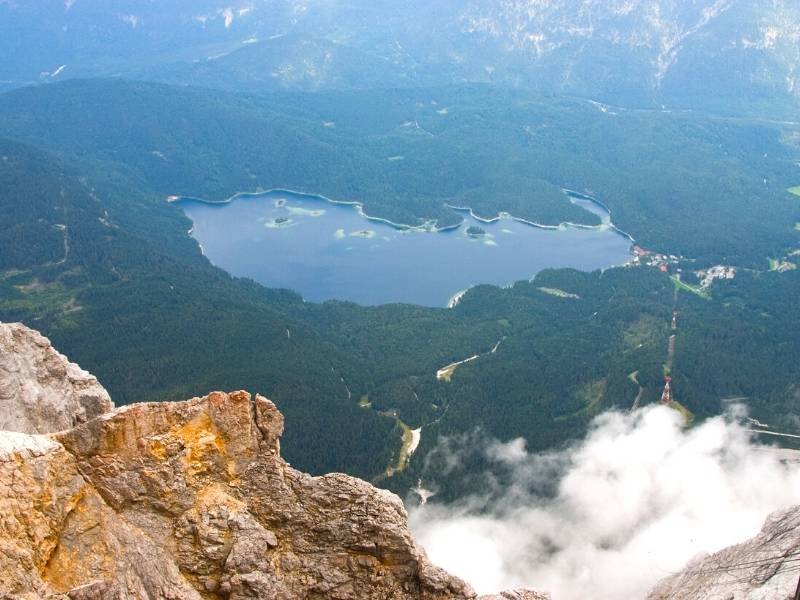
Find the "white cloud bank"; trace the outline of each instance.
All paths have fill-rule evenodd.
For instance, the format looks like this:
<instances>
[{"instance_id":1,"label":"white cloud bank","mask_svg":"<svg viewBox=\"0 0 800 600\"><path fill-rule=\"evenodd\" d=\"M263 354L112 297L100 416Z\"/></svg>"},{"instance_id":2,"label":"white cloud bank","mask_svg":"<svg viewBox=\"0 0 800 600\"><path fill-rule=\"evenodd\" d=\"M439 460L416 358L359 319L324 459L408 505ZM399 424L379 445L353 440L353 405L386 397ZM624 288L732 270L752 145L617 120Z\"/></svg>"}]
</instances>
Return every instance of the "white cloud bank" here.
<instances>
[{"instance_id":1,"label":"white cloud bank","mask_svg":"<svg viewBox=\"0 0 800 600\"><path fill-rule=\"evenodd\" d=\"M659 406L628 414L612 412L599 416L586 439L568 451L547 455L528 454L521 440L485 447L486 456L500 466L511 468L513 483L498 501L475 497L459 506L426 505L411 511L411 528L434 562L471 583L481 593L524 587L551 592L555 600L613 600L642 598L658 580L678 570L699 553L712 552L755 536L769 512L800 503L800 464L780 462L775 452L753 443L749 434L733 417L713 419L686 431L677 412ZM544 498L532 492L555 468L559 478L555 496Z\"/></svg>"}]
</instances>

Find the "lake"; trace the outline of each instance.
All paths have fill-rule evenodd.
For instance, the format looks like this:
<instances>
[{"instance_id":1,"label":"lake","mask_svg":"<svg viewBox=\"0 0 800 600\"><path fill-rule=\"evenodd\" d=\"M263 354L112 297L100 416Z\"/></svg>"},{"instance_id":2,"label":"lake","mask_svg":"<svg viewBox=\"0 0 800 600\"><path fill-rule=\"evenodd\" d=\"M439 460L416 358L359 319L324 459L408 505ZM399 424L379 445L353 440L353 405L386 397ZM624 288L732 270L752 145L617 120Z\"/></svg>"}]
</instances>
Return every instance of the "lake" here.
<instances>
[{"instance_id":1,"label":"lake","mask_svg":"<svg viewBox=\"0 0 800 600\"><path fill-rule=\"evenodd\" d=\"M613 229L603 208L584 197L573 197L571 201L605 217L606 224L597 228L563 226L556 229L539 228L506 216L490 223L477 220L463 210L464 222L459 228L442 231L398 228L382 221L367 219L355 205L336 204L319 197L274 190L261 194L245 194L227 203L211 203L181 198L180 205L194 224L192 233L211 262L234 275L251 278L269 287L295 289L306 301L347 300L368 306L396 302L445 307L455 294L477 284L507 285L519 280L527 280L544 268L570 267L585 270L595 270L623 264L630 259L631 240Z\"/></svg>"}]
</instances>

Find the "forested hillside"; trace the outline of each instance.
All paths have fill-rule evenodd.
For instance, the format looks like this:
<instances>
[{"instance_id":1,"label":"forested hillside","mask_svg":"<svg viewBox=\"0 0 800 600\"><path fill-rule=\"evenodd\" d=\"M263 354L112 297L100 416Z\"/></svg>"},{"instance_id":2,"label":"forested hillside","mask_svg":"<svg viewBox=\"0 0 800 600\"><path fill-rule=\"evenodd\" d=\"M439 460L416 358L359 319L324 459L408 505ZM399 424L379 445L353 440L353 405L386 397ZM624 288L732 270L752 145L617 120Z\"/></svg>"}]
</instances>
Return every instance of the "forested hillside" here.
<instances>
[{"instance_id":1,"label":"forested hillside","mask_svg":"<svg viewBox=\"0 0 800 600\"><path fill-rule=\"evenodd\" d=\"M343 469L366 476L381 470L396 450L395 422L350 403L336 367L351 360L304 325L279 313L273 306L301 302L295 294L269 291L247 281L236 281L221 270L211 267L185 232L190 225L182 215L120 174L104 170L97 177L91 167L81 176L46 153L6 140L0 141L0 232L14 243L0 245L0 320L22 320L46 332L63 351L71 353L87 368L95 368L117 403L189 397L213 389L258 389L268 393L297 424L286 429L287 454L299 464L316 472ZM19 223L17 207L24 205L35 218Z\"/></svg>"},{"instance_id":2,"label":"forested hillside","mask_svg":"<svg viewBox=\"0 0 800 600\"><path fill-rule=\"evenodd\" d=\"M745 397L757 417L776 427L789 426L798 408L798 274L766 272L766 255L796 244L797 203L784 189L793 148L777 127L675 116L627 114L617 120L588 105L508 94L495 101L479 87L424 92L436 109L415 106L423 92L376 93L354 108L349 95L246 97L117 81L95 81L27 89L0 98L0 122L6 134L28 142L0 141L0 320L22 320L48 334L60 348L100 377L118 403L181 398L213 389L250 389L271 396L289 417L284 451L294 465L313 472L344 470L401 490L438 474L424 459L440 435L482 431L501 440L523 435L534 450L553 447L582 434L593 416L606 409L658 401L665 370L672 309L680 311L673 371L676 398L695 420L720 412L726 398ZM366 201L370 212L408 219L438 217L444 201L474 200L479 211L529 210L540 218L592 217L564 201L559 185L594 191L611 205L616 220L639 236L689 254L736 257L760 267L714 286L710 299L675 289L668 275L644 268L601 272L548 271L505 290L484 286L471 290L454 310L394 305L369 308L338 302L307 304L292 292L269 290L211 267L187 232L191 224L176 205L163 201L168 193L184 193L219 198L239 189L286 185ZM380 476L396 458L401 444L401 423L423 430L422 443L407 470L387 479ZM405 152L409 164L391 172L383 158L389 152ZM437 370L475 355L481 356L437 379ZM657 165L639 155L657 139L665 146L653 151ZM519 123L532 123L548 133L532 138ZM413 116L421 129L402 127ZM600 144L603 136L612 136L613 146Z\"/></svg>"},{"instance_id":3,"label":"forested hillside","mask_svg":"<svg viewBox=\"0 0 800 600\"><path fill-rule=\"evenodd\" d=\"M258 91L393 88L475 82L599 100L613 105L657 109L684 109L725 114L794 119L798 109L797 62L800 9L793 0L459 0L420 1L354 0L333 3L328 0L232 0L223 4L209 0L154 2L117 0L110 11L106 0L13 0L0 3L0 53L15 58L0 65L0 89L73 78L122 75L180 83L189 82L242 92Z\"/></svg>"},{"instance_id":4,"label":"forested hillside","mask_svg":"<svg viewBox=\"0 0 800 600\"><path fill-rule=\"evenodd\" d=\"M478 86L313 95L238 96L219 92L113 80L92 80L18 90L0 97L0 127L9 135L52 149L66 157L89 157L121 167L161 196L181 195L221 201L237 192L281 187L322 194L340 200L361 200L370 214L413 225L435 218L441 227L459 221L459 215L444 205L471 206L479 215L494 216L501 210L538 223L557 224L563 221L596 224L598 218L569 203L559 189L565 187L593 194L611 208L615 223L648 249L684 256L699 266L723 262L762 269L769 256L781 256L796 244L800 202L786 190L800 179L795 162L800 156L797 127L746 120L639 111L610 112L590 103L538 96Z\"/></svg>"}]
</instances>

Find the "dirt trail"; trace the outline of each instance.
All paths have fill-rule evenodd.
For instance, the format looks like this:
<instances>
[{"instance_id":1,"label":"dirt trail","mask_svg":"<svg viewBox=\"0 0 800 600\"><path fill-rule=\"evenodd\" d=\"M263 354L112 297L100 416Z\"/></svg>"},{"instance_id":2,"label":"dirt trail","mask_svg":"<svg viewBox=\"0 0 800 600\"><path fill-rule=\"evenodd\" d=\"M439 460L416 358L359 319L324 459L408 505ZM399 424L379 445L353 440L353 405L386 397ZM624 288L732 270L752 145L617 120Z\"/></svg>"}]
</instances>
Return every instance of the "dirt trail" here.
<instances>
[{"instance_id":1,"label":"dirt trail","mask_svg":"<svg viewBox=\"0 0 800 600\"><path fill-rule=\"evenodd\" d=\"M635 371L628 376L630 380L634 382L638 387L638 392L635 398L631 408L632 412L637 410L640 406L641 399L643 395L645 389L638 380L638 371Z\"/></svg>"}]
</instances>

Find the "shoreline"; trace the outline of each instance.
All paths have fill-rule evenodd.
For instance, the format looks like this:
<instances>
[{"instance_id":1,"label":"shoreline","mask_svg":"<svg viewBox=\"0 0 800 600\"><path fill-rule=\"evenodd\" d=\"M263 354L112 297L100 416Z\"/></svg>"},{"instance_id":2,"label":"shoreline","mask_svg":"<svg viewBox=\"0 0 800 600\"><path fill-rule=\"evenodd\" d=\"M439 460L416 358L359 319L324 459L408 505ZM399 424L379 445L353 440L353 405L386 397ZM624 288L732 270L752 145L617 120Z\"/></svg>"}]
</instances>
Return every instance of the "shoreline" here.
<instances>
[{"instance_id":1,"label":"shoreline","mask_svg":"<svg viewBox=\"0 0 800 600\"><path fill-rule=\"evenodd\" d=\"M352 201L336 200L321 194L311 193L284 188L271 188L261 192L239 192L223 200L209 200L192 196L169 195L166 200L169 203L177 203L183 201L190 201L213 205L220 205L229 204L239 199L258 198L277 193L282 193L320 200L336 205L349 206L355 207L359 215L364 219L375 222L380 222L402 231L427 231L438 232L460 227L464 222L455 225L451 225L441 228L435 227L436 220L430 219L419 225L412 225L401 223L397 223L385 218L370 215L365 212L363 203L359 201Z\"/></svg>"},{"instance_id":2,"label":"shoreline","mask_svg":"<svg viewBox=\"0 0 800 600\"><path fill-rule=\"evenodd\" d=\"M569 196L582 200L590 202L598 206L608 214L608 226L616 232L629 240L632 244L636 244L636 240L632 235L618 227L613 220L613 213L609 206L602 201L593 196L579 192L566 188L561 188L562 192Z\"/></svg>"},{"instance_id":3,"label":"shoreline","mask_svg":"<svg viewBox=\"0 0 800 600\"><path fill-rule=\"evenodd\" d=\"M278 187L259 192L238 192L223 200L211 200L190 196L171 195L166 198L167 203L177 203L183 201L192 201L212 205L221 205L228 204L240 199L259 198L276 193L290 194L324 201L336 205L355 207L359 215L366 220L383 223L401 231L418 231L438 233L459 229L467 220L462 218L460 223L439 227L436 219L430 219L419 225L412 225L394 222L388 219L370 215L365 211L363 201L353 201L337 200L324 195ZM635 238L614 224L610 208L603 202L591 196L566 188L560 188L566 196L594 203L608 215L608 221L597 225L588 225L567 221L563 221L557 225L548 225L535 222L500 210L495 217L488 218L477 215L472 207L465 207L444 203L445 207L455 211L468 213L476 221L488 224L492 224L504 219L512 220L538 229L556 231L562 228L593 230L609 229L629 240L632 244L636 244Z\"/></svg>"},{"instance_id":4,"label":"shoreline","mask_svg":"<svg viewBox=\"0 0 800 600\"><path fill-rule=\"evenodd\" d=\"M504 219L510 220L540 229L553 231L565 228L592 230L600 230L609 229L629 240L632 244L636 244L635 238L614 224L610 208L603 202L591 196L565 188L560 189L566 196L590 202L602 209L607 214L607 221L603 220L599 225L589 225L567 221L563 221L556 225L548 225L535 222L521 217L517 217L505 211L501 211L494 217L489 218L483 217L475 213L473 208L453 205L446 202L445 206L457 211L469 213L470 217L480 222L490 224L497 222Z\"/></svg>"}]
</instances>

